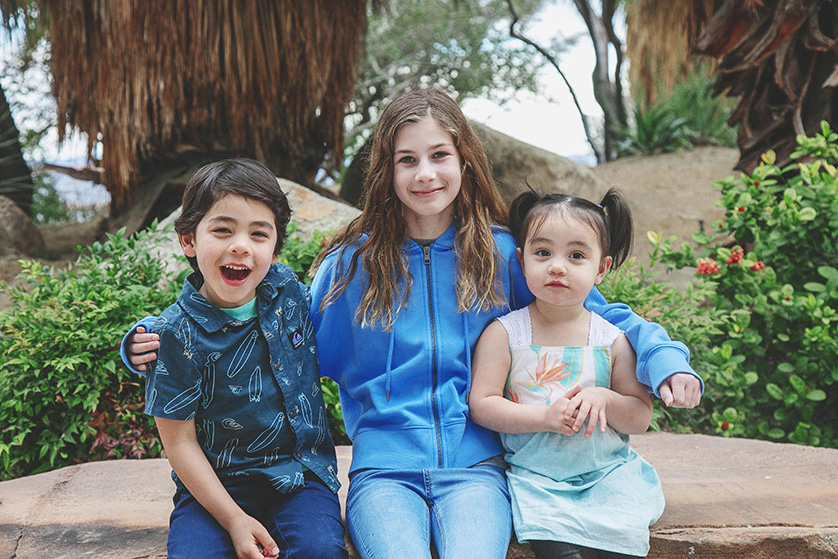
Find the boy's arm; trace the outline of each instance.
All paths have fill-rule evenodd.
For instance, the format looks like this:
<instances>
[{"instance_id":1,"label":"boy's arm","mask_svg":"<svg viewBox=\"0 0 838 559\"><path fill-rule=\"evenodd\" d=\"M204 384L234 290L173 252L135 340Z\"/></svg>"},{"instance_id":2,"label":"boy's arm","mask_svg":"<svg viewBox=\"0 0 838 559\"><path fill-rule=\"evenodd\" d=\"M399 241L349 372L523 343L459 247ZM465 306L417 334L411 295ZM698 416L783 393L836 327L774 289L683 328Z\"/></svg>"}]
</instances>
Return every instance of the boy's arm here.
<instances>
[{"instance_id":1,"label":"boy's arm","mask_svg":"<svg viewBox=\"0 0 838 559\"><path fill-rule=\"evenodd\" d=\"M670 339L666 332L660 325L643 319L624 304L608 304L595 287L589 295L585 303L586 308L598 314L623 331L637 354L636 376L641 383L652 389L655 394L663 399L666 405L674 407L692 408L698 404L703 390L703 384L700 378L689 365L689 351L684 344Z\"/></svg>"},{"instance_id":2,"label":"boy's arm","mask_svg":"<svg viewBox=\"0 0 838 559\"><path fill-rule=\"evenodd\" d=\"M244 512L230 496L216 474L203 452L197 440L194 419L184 421L155 417L157 427L171 466L179 478L196 499L230 535L239 558L256 559L278 556L279 550L275 542L262 524Z\"/></svg>"},{"instance_id":3,"label":"boy's arm","mask_svg":"<svg viewBox=\"0 0 838 559\"><path fill-rule=\"evenodd\" d=\"M158 355L153 352L159 348L159 335L148 332L158 317L149 316L142 319L132 326L123 338L120 344L120 355L123 362L129 371L145 377L148 363L156 359Z\"/></svg>"}]
</instances>

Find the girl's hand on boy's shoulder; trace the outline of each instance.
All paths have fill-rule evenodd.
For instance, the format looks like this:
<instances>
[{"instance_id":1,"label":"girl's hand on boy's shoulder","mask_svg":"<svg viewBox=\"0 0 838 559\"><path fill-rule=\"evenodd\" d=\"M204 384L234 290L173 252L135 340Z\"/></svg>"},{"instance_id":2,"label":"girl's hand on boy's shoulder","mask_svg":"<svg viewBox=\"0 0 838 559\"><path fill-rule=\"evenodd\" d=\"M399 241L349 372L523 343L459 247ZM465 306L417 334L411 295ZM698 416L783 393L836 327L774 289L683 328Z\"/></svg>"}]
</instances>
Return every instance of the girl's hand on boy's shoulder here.
<instances>
[{"instance_id":1,"label":"girl's hand on boy's shoulder","mask_svg":"<svg viewBox=\"0 0 838 559\"><path fill-rule=\"evenodd\" d=\"M154 361L157 357L156 350L159 349L159 335L154 333L148 333L144 326L138 326L135 331L129 338L126 344L126 353L133 367L139 371L145 371L147 368L147 363Z\"/></svg>"},{"instance_id":2,"label":"girl's hand on boy's shoulder","mask_svg":"<svg viewBox=\"0 0 838 559\"><path fill-rule=\"evenodd\" d=\"M565 420L571 420L572 414L576 411L576 417L572 425L573 432L578 432L587 418L588 424L584 434L585 438L590 438L598 422L600 426L600 431L605 432L607 426L606 411L608 401L611 390L599 387L587 387L581 389L577 386L565 395L570 397L570 402L565 411Z\"/></svg>"}]
</instances>

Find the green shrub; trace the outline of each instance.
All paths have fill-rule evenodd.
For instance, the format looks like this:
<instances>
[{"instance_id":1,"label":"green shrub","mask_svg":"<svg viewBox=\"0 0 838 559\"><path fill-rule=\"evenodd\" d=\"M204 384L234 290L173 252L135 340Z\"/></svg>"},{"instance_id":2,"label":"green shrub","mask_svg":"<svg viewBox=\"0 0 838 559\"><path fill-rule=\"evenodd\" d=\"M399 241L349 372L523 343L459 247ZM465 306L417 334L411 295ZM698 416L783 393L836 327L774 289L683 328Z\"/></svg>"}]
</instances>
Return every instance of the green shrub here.
<instances>
[{"instance_id":1,"label":"green shrub","mask_svg":"<svg viewBox=\"0 0 838 559\"><path fill-rule=\"evenodd\" d=\"M128 456L135 457L159 453L160 447L152 421L142 414L142 390L137 378L120 364L117 343L137 317L158 313L171 303L179 290L178 278L164 276L160 263L149 249L140 249L147 233L124 239L120 234L108 236L105 242L95 244L65 271L32 262L22 262L25 284L6 291L12 302L11 310L0 313L0 453L3 479L40 472L86 460Z\"/></svg>"},{"instance_id":2,"label":"green shrub","mask_svg":"<svg viewBox=\"0 0 838 559\"><path fill-rule=\"evenodd\" d=\"M698 65L674 87L671 92L659 91L659 103L647 107L638 102L634 113L634 121L629 128L621 131L617 149L620 154L675 152L693 146L716 145L732 147L736 145L735 130L727 122L732 112L731 101L712 94L712 82L706 65Z\"/></svg>"},{"instance_id":3,"label":"green shrub","mask_svg":"<svg viewBox=\"0 0 838 559\"><path fill-rule=\"evenodd\" d=\"M121 232L91 246L68 270L58 270L33 262L22 262L24 285L12 288L1 286L12 302L10 310L0 313L0 440L1 480L37 473L83 461L122 458L158 457L162 449L152 418L144 415L144 381L124 368L118 355L118 340L139 317L158 314L178 298L188 266L179 274L166 274L154 251L158 242L166 242L174 232L161 230L154 223L150 229L125 239ZM296 271L301 280L308 282L307 271L324 242L324 234L315 231L312 240L304 241L297 237L288 238L279 259ZM342 421L337 385L324 378L323 391L335 442L348 443Z\"/></svg>"},{"instance_id":4,"label":"green shrub","mask_svg":"<svg viewBox=\"0 0 838 559\"><path fill-rule=\"evenodd\" d=\"M686 133L684 117L676 117L670 108L664 105L656 105L646 108L638 106L634 111L634 127L621 131L621 139L617 145L617 152L622 155L638 153L654 154L664 152L674 152L690 146Z\"/></svg>"},{"instance_id":5,"label":"green shrub","mask_svg":"<svg viewBox=\"0 0 838 559\"><path fill-rule=\"evenodd\" d=\"M708 359L712 365L703 404L717 433L832 447L838 446L836 427L838 419L838 370L834 365L838 347L838 138L825 121L814 138L797 137L799 147L792 156L798 162L781 169L774 165L774 155L769 151L753 174L718 182L726 218L717 224L716 235L697 233L693 237L703 248L699 258L686 243L678 250L671 249L671 239L656 243L663 260L676 267L696 265L700 289L712 289L709 308L723 324L722 332L709 335L709 352L697 353L693 361Z\"/></svg>"}]
</instances>

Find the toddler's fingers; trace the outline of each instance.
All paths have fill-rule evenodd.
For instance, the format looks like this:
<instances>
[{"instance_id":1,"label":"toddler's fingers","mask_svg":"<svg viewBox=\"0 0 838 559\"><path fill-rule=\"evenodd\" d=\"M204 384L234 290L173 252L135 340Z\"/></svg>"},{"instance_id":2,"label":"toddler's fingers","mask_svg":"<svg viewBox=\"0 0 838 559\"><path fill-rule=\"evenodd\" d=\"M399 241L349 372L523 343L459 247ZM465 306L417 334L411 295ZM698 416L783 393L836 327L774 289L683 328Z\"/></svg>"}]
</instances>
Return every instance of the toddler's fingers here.
<instances>
[{"instance_id":1,"label":"toddler's fingers","mask_svg":"<svg viewBox=\"0 0 838 559\"><path fill-rule=\"evenodd\" d=\"M587 417L588 417L591 407L590 403L584 402L579 406L579 411L575 421L573 425L573 431L578 432Z\"/></svg>"}]
</instances>

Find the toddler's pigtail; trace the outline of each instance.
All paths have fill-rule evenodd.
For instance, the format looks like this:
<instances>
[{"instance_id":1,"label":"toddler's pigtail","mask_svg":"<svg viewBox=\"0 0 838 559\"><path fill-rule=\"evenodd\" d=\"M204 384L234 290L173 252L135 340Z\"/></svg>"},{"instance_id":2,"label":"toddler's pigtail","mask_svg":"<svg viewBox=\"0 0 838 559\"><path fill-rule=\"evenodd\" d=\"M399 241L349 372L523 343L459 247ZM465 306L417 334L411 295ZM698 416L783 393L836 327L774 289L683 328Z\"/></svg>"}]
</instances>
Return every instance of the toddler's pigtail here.
<instances>
[{"instance_id":1,"label":"toddler's pigtail","mask_svg":"<svg viewBox=\"0 0 838 559\"><path fill-rule=\"evenodd\" d=\"M509 211L509 228L519 247L523 249L526 239L522 237L525 233L524 226L529 213L536 204L542 199L542 195L531 189L528 190L519 195L512 201Z\"/></svg>"},{"instance_id":2,"label":"toddler's pigtail","mask_svg":"<svg viewBox=\"0 0 838 559\"><path fill-rule=\"evenodd\" d=\"M612 259L611 269L616 269L625 262L631 252L633 233L633 224L630 210L625 200L616 189L610 188L599 204L603 209L606 215L606 226L608 231L609 245L608 251Z\"/></svg>"}]
</instances>

